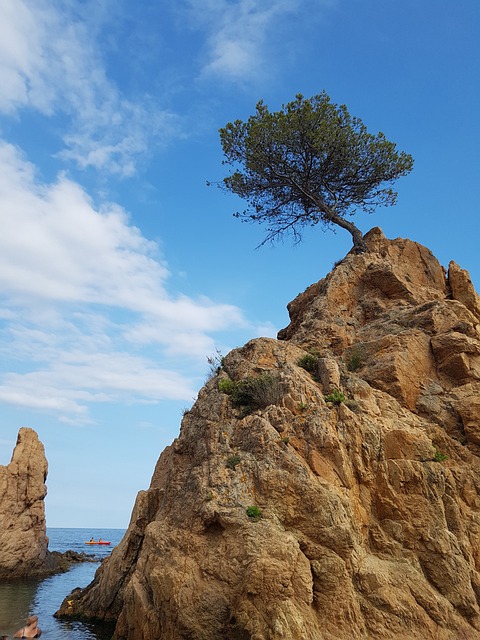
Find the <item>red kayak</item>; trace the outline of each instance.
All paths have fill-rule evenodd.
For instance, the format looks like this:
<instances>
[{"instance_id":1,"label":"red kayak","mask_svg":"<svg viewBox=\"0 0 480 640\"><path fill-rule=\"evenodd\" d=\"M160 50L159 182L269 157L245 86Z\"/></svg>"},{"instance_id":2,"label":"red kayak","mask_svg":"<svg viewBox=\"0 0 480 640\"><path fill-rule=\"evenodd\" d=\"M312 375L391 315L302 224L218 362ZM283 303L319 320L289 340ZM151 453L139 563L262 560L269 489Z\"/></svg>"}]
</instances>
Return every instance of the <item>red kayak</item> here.
<instances>
[{"instance_id":1,"label":"red kayak","mask_svg":"<svg viewBox=\"0 0 480 640\"><path fill-rule=\"evenodd\" d=\"M112 543L109 541L87 541L89 542L85 542L85 544L94 545L109 545Z\"/></svg>"}]
</instances>

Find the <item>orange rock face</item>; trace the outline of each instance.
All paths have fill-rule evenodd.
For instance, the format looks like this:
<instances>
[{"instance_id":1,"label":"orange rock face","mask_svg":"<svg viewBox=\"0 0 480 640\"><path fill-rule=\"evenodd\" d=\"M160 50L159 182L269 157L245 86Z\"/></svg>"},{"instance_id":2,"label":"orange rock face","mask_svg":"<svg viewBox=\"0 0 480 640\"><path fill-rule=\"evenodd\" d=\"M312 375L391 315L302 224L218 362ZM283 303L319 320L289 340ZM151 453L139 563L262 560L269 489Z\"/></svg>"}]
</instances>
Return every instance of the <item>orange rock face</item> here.
<instances>
[{"instance_id":1,"label":"orange rock face","mask_svg":"<svg viewBox=\"0 0 480 640\"><path fill-rule=\"evenodd\" d=\"M366 235L368 253L348 256L323 280L312 286L289 305L291 323L276 339L256 339L226 356L221 373L206 384L192 409L184 416L179 437L161 454L148 491L139 494L125 538L99 569L91 586L69 597L59 614L116 620L116 640L237 640L426 639L447 640L480 638L480 304L467 273L452 263L448 276L428 249L408 240L387 240L378 228ZM252 377L262 381L252 392Z\"/></svg>"}]
</instances>

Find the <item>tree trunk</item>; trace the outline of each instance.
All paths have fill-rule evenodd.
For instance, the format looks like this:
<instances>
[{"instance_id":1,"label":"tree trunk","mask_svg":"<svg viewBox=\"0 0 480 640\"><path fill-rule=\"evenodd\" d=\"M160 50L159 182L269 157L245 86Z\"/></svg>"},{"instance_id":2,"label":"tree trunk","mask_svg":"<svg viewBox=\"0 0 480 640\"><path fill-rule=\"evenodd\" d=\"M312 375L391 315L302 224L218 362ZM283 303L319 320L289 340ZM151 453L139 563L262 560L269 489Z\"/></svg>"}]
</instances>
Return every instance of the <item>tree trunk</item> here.
<instances>
[{"instance_id":1,"label":"tree trunk","mask_svg":"<svg viewBox=\"0 0 480 640\"><path fill-rule=\"evenodd\" d=\"M353 242L353 248L355 253L364 253L368 250L364 240L362 232L358 229L354 223L340 216L329 208L325 216L327 220L347 230L351 234Z\"/></svg>"}]
</instances>

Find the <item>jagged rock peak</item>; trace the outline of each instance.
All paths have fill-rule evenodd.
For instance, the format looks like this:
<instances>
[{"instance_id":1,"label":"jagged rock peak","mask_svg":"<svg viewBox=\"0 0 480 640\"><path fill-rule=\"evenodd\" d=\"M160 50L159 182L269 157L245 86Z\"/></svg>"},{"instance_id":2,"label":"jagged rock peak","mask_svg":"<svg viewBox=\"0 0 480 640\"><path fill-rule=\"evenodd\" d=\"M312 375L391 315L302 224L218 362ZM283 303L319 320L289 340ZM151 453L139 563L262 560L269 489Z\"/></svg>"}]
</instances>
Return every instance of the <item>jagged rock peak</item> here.
<instances>
[{"instance_id":1,"label":"jagged rock peak","mask_svg":"<svg viewBox=\"0 0 480 640\"><path fill-rule=\"evenodd\" d=\"M47 478L48 466L43 446L34 430L29 428L20 428L10 464L0 467L0 578L13 578L43 574L48 564L48 540L46 534L46 527L44 501L47 491L45 483Z\"/></svg>"},{"instance_id":2,"label":"jagged rock peak","mask_svg":"<svg viewBox=\"0 0 480 640\"><path fill-rule=\"evenodd\" d=\"M292 321L288 327L279 332L278 339L293 339L296 343L315 340L317 332L321 331L324 346L339 352L354 341L356 330L365 325L369 325L389 312L392 308L416 306L436 300L444 299L449 293L445 271L430 251L422 245L406 239L387 240L379 228L374 228L364 237L368 251L363 254L350 253L340 261L326 278L312 285L287 306Z\"/></svg>"},{"instance_id":3,"label":"jagged rock peak","mask_svg":"<svg viewBox=\"0 0 480 640\"><path fill-rule=\"evenodd\" d=\"M467 273L452 262L448 276L428 249L406 239L387 240L378 228L366 235L367 253L347 256L327 277L309 288L289 305L291 323L276 339L258 338L226 355L220 372L203 387L194 406L184 416L179 437L160 455L149 490L139 493L125 537L85 590L74 592L63 604L59 615L116 620L116 640L300 640L473 639L480 635L480 305Z\"/></svg>"}]
</instances>

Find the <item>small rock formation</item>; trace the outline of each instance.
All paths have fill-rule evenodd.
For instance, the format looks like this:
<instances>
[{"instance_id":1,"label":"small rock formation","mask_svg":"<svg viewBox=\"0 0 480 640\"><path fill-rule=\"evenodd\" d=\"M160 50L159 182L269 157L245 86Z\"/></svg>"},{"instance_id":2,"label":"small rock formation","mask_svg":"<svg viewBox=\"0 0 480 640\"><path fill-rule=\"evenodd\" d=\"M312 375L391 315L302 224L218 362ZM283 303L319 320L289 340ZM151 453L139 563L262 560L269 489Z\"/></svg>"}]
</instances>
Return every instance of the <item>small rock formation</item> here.
<instances>
[{"instance_id":1,"label":"small rock formation","mask_svg":"<svg viewBox=\"0 0 480 640\"><path fill-rule=\"evenodd\" d=\"M63 553L48 551L44 499L47 493L46 482L48 466L43 445L39 440L36 432L29 428L20 428L18 437L11 461L7 466L0 466L0 579L13 579L27 577L39 577L66 570L74 563L93 559L91 557L71 551Z\"/></svg>"},{"instance_id":2,"label":"small rock formation","mask_svg":"<svg viewBox=\"0 0 480 640\"><path fill-rule=\"evenodd\" d=\"M276 339L256 339L226 355L221 372L204 386L194 406L183 417L180 435L160 456L148 491L139 492L126 536L99 568L92 584L67 598L57 615L116 621L115 640L325 640L402 639L471 640L480 638L480 302L467 274L452 262L447 276L429 249L406 239L387 240L378 228L366 234L367 253L347 255L326 278L308 288L289 305L291 322ZM260 397L252 394L252 377L262 381Z\"/></svg>"}]
</instances>

